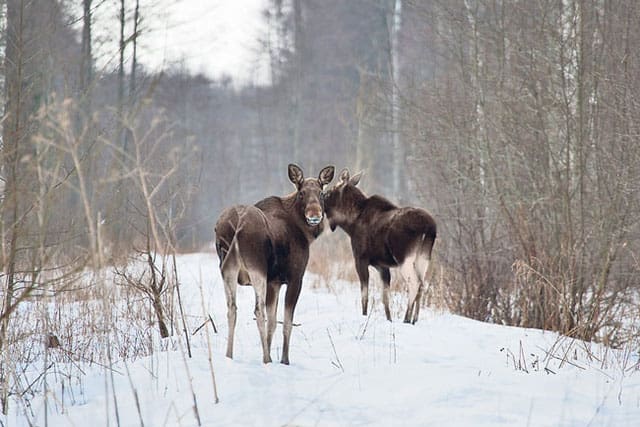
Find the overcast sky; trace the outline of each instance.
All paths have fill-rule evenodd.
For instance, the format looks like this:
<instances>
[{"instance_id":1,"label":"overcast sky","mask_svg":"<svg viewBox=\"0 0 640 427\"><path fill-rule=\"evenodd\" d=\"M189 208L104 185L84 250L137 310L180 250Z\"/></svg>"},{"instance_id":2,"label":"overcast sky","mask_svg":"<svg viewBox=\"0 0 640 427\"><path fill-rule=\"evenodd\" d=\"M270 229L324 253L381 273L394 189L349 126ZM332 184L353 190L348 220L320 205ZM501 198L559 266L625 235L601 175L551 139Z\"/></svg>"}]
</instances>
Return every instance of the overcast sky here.
<instances>
[{"instance_id":1,"label":"overcast sky","mask_svg":"<svg viewBox=\"0 0 640 427\"><path fill-rule=\"evenodd\" d=\"M200 72L217 79L225 74L232 76L236 84L257 81L263 84L267 79L267 69L261 60L259 39L264 33L266 26L262 16L265 0L140 0L140 8L143 19L143 31L141 36L138 57L141 64L151 72L184 64L191 72ZM117 66L119 29L117 17L119 0L94 1L94 54L98 59L98 68ZM134 14L131 8L127 13L131 20ZM127 0L127 4L133 7L135 1ZM127 35L131 34L133 28L127 28Z\"/></svg>"}]
</instances>

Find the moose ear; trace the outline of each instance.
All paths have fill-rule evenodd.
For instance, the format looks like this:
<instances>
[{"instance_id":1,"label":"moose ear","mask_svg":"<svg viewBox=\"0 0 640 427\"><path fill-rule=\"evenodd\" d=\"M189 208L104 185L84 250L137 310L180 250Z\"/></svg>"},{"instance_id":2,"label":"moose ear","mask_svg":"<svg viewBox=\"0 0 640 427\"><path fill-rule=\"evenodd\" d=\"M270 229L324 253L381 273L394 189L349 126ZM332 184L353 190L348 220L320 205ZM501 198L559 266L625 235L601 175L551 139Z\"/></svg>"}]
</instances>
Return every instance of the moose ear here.
<instances>
[{"instance_id":1,"label":"moose ear","mask_svg":"<svg viewBox=\"0 0 640 427\"><path fill-rule=\"evenodd\" d=\"M340 176L340 180L343 182L348 182L350 176L349 171L347 168L345 168L341 171Z\"/></svg>"},{"instance_id":2,"label":"moose ear","mask_svg":"<svg viewBox=\"0 0 640 427\"><path fill-rule=\"evenodd\" d=\"M288 167L288 175L291 182L299 188L302 183L304 178L302 169L298 166L294 164L289 164Z\"/></svg>"},{"instance_id":3,"label":"moose ear","mask_svg":"<svg viewBox=\"0 0 640 427\"><path fill-rule=\"evenodd\" d=\"M318 178L322 187L330 183L333 179L335 170L334 166L327 166L321 170Z\"/></svg>"},{"instance_id":4,"label":"moose ear","mask_svg":"<svg viewBox=\"0 0 640 427\"><path fill-rule=\"evenodd\" d=\"M363 172L361 171L353 176L349 179L349 183L352 185L357 186L363 174Z\"/></svg>"}]
</instances>

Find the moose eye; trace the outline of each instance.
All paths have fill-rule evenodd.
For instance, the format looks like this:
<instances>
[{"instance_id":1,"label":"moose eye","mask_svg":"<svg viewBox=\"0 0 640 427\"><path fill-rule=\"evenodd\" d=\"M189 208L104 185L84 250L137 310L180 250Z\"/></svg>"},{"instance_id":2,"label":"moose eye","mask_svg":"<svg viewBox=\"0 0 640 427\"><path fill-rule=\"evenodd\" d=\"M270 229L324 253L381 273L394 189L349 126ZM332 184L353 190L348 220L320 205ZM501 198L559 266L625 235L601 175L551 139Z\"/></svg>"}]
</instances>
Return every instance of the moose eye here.
<instances>
[{"instance_id":1,"label":"moose eye","mask_svg":"<svg viewBox=\"0 0 640 427\"><path fill-rule=\"evenodd\" d=\"M303 199L305 196L305 192L303 191L299 191L298 194L298 198Z\"/></svg>"}]
</instances>

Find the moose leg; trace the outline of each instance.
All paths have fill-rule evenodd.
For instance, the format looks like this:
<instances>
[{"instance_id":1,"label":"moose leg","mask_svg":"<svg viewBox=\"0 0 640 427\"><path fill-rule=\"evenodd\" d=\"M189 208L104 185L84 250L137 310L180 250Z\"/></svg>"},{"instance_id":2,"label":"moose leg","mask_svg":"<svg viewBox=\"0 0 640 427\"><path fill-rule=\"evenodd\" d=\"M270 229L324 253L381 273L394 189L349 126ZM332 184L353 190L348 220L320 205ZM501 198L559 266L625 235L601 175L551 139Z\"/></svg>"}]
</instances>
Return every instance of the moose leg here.
<instances>
[{"instance_id":1,"label":"moose leg","mask_svg":"<svg viewBox=\"0 0 640 427\"><path fill-rule=\"evenodd\" d=\"M415 264L415 268L420 284L416 301L415 309L412 321L413 325L418 321L419 313L421 306L422 298L422 294L427 292L429 288L429 283L426 278L430 262L429 255L425 254L420 254L416 259Z\"/></svg>"},{"instance_id":2,"label":"moose leg","mask_svg":"<svg viewBox=\"0 0 640 427\"><path fill-rule=\"evenodd\" d=\"M361 260L357 259L355 264L357 273L360 281L361 289L361 294L362 314L367 316L368 296L368 285L369 279L368 262Z\"/></svg>"},{"instance_id":3,"label":"moose leg","mask_svg":"<svg viewBox=\"0 0 640 427\"><path fill-rule=\"evenodd\" d=\"M383 293L382 295L385 312L386 317L388 321L392 321L390 312L389 303L390 281L390 269L383 267L379 267L377 268L383 283Z\"/></svg>"},{"instance_id":4,"label":"moose leg","mask_svg":"<svg viewBox=\"0 0 640 427\"><path fill-rule=\"evenodd\" d=\"M291 332L292 332L293 317L298 298L301 290L302 279L301 278L297 280L292 280L287 286L285 297L285 308L283 328L283 345L281 363L288 365L289 363L289 349Z\"/></svg>"},{"instance_id":5,"label":"moose leg","mask_svg":"<svg viewBox=\"0 0 640 427\"><path fill-rule=\"evenodd\" d=\"M423 284L421 282L418 286L418 290L415 301L414 302L414 309L412 314L411 323L414 324L417 322L419 314L421 304L423 288Z\"/></svg>"},{"instance_id":6,"label":"moose leg","mask_svg":"<svg viewBox=\"0 0 640 427\"><path fill-rule=\"evenodd\" d=\"M405 323L411 323L413 319L413 313L414 305L419 292L420 282L414 266L415 256L416 255L407 257L403 263L399 266L399 271L408 289L408 305L404 320Z\"/></svg>"},{"instance_id":7,"label":"moose leg","mask_svg":"<svg viewBox=\"0 0 640 427\"><path fill-rule=\"evenodd\" d=\"M269 348L267 340L267 332L265 323L266 319L265 314L265 304L267 289L267 284L265 279L255 280L253 285L256 298L255 308L254 312L263 351L263 363L269 363L273 360L271 360Z\"/></svg>"},{"instance_id":8,"label":"moose leg","mask_svg":"<svg viewBox=\"0 0 640 427\"><path fill-rule=\"evenodd\" d=\"M227 344L226 357L233 358L233 344L237 313L236 298L236 291L237 285L232 275L228 274L223 274L223 278L225 287L225 294L227 302L228 337Z\"/></svg>"},{"instance_id":9,"label":"moose leg","mask_svg":"<svg viewBox=\"0 0 640 427\"><path fill-rule=\"evenodd\" d=\"M276 327L277 323L277 319L276 317L277 313L278 299L279 294L281 285L277 282L272 282L267 285L266 298L267 322L267 344L269 349L271 349L272 340Z\"/></svg>"}]
</instances>

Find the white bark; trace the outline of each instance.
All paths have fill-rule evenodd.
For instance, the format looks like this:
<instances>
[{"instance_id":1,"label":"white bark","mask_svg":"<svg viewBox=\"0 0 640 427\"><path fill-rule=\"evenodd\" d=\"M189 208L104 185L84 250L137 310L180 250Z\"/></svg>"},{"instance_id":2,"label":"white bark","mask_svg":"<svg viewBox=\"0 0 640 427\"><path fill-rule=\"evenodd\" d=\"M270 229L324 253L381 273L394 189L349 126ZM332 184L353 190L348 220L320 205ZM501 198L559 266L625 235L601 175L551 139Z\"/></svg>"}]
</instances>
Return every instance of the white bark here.
<instances>
[{"instance_id":1,"label":"white bark","mask_svg":"<svg viewBox=\"0 0 640 427\"><path fill-rule=\"evenodd\" d=\"M395 0L392 25L391 38L391 62L392 106L393 162L393 186L394 194L398 197L402 192L404 187L401 181L402 177L401 171L403 167L404 149L400 136L399 121L399 112L400 114L398 87L399 62L398 41L399 34L401 27L401 20L402 0Z\"/></svg>"}]
</instances>

